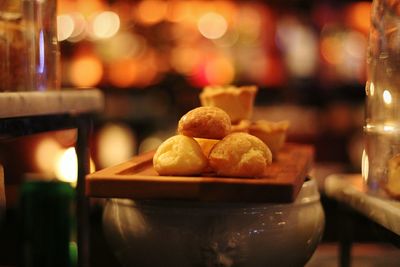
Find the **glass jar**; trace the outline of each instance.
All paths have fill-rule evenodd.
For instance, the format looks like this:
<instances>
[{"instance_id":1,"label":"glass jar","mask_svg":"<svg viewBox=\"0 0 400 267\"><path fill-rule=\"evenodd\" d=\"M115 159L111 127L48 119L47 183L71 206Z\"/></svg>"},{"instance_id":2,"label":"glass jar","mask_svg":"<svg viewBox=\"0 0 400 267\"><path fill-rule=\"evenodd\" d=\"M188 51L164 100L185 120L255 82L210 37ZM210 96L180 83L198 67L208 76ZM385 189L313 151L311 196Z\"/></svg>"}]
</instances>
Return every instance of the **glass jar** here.
<instances>
[{"instance_id":1,"label":"glass jar","mask_svg":"<svg viewBox=\"0 0 400 267\"><path fill-rule=\"evenodd\" d=\"M368 80L366 84L366 91L365 124L364 128L365 136L365 149L363 154L362 173L369 192L381 196L389 196L399 198L400 194L400 1L394 0L374 0L372 4L370 33L367 60L367 70Z\"/></svg>"},{"instance_id":2,"label":"glass jar","mask_svg":"<svg viewBox=\"0 0 400 267\"><path fill-rule=\"evenodd\" d=\"M0 6L0 92L9 91L36 91L55 90L60 88L60 56L57 38L57 17L56 12L57 0L4 0Z\"/></svg>"}]
</instances>

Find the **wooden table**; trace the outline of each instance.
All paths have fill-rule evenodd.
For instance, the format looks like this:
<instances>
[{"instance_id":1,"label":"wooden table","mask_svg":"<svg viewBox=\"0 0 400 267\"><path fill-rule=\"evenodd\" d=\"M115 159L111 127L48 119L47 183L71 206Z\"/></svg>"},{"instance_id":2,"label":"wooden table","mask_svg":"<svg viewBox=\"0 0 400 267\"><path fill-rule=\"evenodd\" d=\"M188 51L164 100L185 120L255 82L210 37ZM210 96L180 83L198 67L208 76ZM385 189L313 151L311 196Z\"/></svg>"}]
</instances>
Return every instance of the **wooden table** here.
<instances>
[{"instance_id":1,"label":"wooden table","mask_svg":"<svg viewBox=\"0 0 400 267\"><path fill-rule=\"evenodd\" d=\"M85 177L89 172L89 137L91 133L93 116L103 110L104 104L104 98L102 92L96 89L88 89L82 90L78 89L64 90L57 91L37 92L8 92L0 93L0 140L49 131L77 128L77 135L76 150L78 162L77 201L78 245L78 266L89 266L89 244L88 201L85 195ZM0 194L3 193L3 196L0 195L0 201L4 196L4 183L0 183Z\"/></svg>"},{"instance_id":2,"label":"wooden table","mask_svg":"<svg viewBox=\"0 0 400 267\"><path fill-rule=\"evenodd\" d=\"M400 244L400 202L395 200L381 198L368 194L360 174L335 174L327 177L324 184L324 192L328 197L337 201L341 204L357 214L361 214L362 215L375 224L382 228L385 233L385 239L397 245ZM350 266L350 258L351 240L345 236L345 238L341 240L341 266ZM351 233L344 233L345 235Z\"/></svg>"}]
</instances>

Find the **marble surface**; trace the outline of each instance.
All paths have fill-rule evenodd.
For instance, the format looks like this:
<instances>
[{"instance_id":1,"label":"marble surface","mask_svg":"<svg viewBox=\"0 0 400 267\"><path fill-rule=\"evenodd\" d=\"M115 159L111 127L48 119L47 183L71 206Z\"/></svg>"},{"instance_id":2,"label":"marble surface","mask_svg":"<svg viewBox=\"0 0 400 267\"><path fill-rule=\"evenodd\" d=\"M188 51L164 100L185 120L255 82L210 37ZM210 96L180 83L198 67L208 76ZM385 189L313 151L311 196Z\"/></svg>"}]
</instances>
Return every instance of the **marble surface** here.
<instances>
[{"instance_id":1,"label":"marble surface","mask_svg":"<svg viewBox=\"0 0 400 267\"><path fill-rule=\"evenodd\" d=\"M63 89L58 91L34 92L4 92L0 93L0 118L7 118L28 116L47 115L68 113L71 114L98 112L102 110L104 106L104 98L102 92L97 89Z\"/></svg>"},{"instance_id":2,"label":"marble surface","mask_svg":"<svg viewBox=\"0 0 400 267\"><path fill-rule=\"evenodd\" d=\"M400 235L400 202L395 200L385 199L367 194L361 175L335 174L327 177L324 184L324 190L326 195L338 201L346 204L366 216L370 219L398 235Z\"/></svg>"}]
</instances>

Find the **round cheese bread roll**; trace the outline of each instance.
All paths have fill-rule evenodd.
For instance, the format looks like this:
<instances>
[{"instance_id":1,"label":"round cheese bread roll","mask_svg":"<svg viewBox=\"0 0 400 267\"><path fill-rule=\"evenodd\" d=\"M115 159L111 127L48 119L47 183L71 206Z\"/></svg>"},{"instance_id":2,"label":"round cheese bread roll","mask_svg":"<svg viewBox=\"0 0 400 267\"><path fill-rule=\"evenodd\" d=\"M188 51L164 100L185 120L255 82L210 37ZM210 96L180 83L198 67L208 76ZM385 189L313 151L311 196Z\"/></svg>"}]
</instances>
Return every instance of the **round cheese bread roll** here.
<instances>
[{"instance_id":1,"label":"round cheese bread roll","mask_svg":"<svg viewBox=\"0 0 400 267\"><path fill-rule=\"evenodd\" d=\"M169 138L162 143L158 148L153 158L153 166L160 175L193 175L200 174L208 165L207 159L199 145L193 138L182 135L176 135Z\"/></svg>"},{"instance_id":2,"label":"round cheese bread roll","mask_svg":"<svg viewBox=\"0 0 400 267\"><path fill-rule=\"evenodd\" d=\"M184 135L192 137L200 138L213 139L221 139L231 132L231 123L229 115L221 109L216 107L199 107L190 111L183 116L180 120L178 124L178 133Z\"/></svg>"},{"instance_id":3,"label":"round cheese bread roll","mask_svg":"<svg viewBox=\"0 0 400 267\"><path fill-rule=\"evenodd\" d=\"M219 176L242 177L255 177L263 175L266 170L267 165L272 163L272 155L267 145L258 138L247 133L233 133L228 135L214 146L209 155L209 165Z\"/></svg>"}]
</instances>

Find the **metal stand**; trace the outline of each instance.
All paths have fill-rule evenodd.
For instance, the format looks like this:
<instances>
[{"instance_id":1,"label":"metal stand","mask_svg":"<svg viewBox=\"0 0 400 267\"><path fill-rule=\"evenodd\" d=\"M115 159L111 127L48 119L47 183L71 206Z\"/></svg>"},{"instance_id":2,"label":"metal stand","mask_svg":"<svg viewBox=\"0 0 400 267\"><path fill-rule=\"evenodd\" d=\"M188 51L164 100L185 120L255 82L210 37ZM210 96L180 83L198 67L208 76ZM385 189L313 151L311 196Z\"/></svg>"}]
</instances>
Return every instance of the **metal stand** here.
<instances>
[{"instance_id":1,"label":"metal stand","mask_svg":"<svg viewBox=\"0 0 400 267\"><path fill-rule=\"evenodd\" d=\"M0 105L2 108L0 111L0 139L5 139L24 136L49 131L77 128L77 135L76 150L78 161L77 199L76 204L77 217L78 267L89 267L89 204L88 199L85 195L85 177L89 172L90 149L89 142L89 138L92 132L92 123L94 114L102 111L104 102L102 93L99 90L91 89L89 90L64 90L56 92L30 92L0 93ZM2 168L0 164L0 205L5 202L4 185Z\"/></svg>"},{"instance_id":2,"label":"metal stand","mask_svg":"<svg viewBox=\"0 0 400 267\"><path fill-rule=\"evenodd\" d=\"M78 159L78 170L77 193L77 209L78 231L78 265L81 267L89 267L89 231L90 233L89 224L89 203L88 199L85 195L85 177L90 171L90 160L89 137L92 131L92 122L89 116L81 116L77 118L77 122L78 136L76 144L76 151Z\"/></svg>"}]
</instances>

